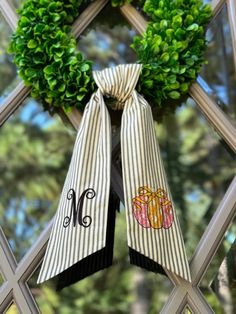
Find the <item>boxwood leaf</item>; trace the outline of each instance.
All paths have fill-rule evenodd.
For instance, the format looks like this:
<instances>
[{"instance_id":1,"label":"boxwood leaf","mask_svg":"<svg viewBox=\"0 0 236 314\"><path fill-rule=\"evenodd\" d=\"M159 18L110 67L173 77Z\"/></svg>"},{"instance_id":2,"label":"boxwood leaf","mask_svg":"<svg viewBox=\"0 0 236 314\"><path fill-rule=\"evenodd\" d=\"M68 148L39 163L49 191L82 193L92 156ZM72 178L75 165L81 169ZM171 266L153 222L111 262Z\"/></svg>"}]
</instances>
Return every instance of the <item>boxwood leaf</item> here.
<instances>
[{"instance_id":1,"label":"boxwood leaf","mask_svg":"<svg viewBox=\"0 0 236 314\"><path fill-rule=\"evenodd\" d=\"M200 26L196 23L195 23L191 24L191 25L187 27L187 31L197 31L199 27Z\"/></svg>"},{"instance_id":2,"label":"boxwood leaf","mask_svg":"<svg viewBox=\"0 0 236 314\"><path fill-rule=\"evenodd\" d=\"M179 99L181 95L180 94L180 93L176 91L173 91L168 94L170 98L175 99Z\"/></svg>"},{"instance_id":3,"label":"boxwood leaf","mask_svg":"<svg viewBox=\"0 0 236 314\"><path fill-rule=\"evenodd\" d=\"M90 68L89 64L85 63L83 65L82 63L81 70L83 72L85 72L89 70Z\"/></svg>"},{"instance_id":4,"label":"boxwood leaf","mask_svg":"<svg viewBox=\"0 0 236 314\"><path fill-rule=\"evenodd\" d=\"M38 44L36 40L32 39L28 41L30 42L27 43L27 47L31 49L36 48Z\"/></svg>"},{"instance_id":5,"label":"boxwood leaf","mask_svg":"<svg viewBox=\"0 0 236 314\"><path fill-rule=\"evenodd\" d=\"M54 71L53 66L51 65L47 65L49 66L46 66L43 70L45 74L49 74L49 75L53 73Z\"/></svg>"},{"instance_id":6,"label":"boxwood leaf","mask_svg":"<svg viewBox=\"0 0 236 314\"><path fill-rule=\"evenodd\" d=\"M60 85L58 89L58 91L62 92L65 91L66 87L66 85L64 83Z\"/></svg>"},{"instance_id":7,"label":"boxwood leaf","mask_svg":"<svg viewBox=\"0 0 236 314\"><path fill-rule=\"evenodd\" d=\"M166 52L162 54L160 58L160 61L165 63L169 61L170 57L168 53Z\"/></svg>"}]
</instances>

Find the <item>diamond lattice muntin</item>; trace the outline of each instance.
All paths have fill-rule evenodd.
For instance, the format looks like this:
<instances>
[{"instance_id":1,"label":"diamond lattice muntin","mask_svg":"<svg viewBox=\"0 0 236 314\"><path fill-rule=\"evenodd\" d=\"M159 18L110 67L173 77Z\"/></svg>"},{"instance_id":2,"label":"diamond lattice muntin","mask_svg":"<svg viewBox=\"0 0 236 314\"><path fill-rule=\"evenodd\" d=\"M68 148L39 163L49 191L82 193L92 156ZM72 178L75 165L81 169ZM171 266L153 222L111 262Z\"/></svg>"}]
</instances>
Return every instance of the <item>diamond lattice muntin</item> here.
<instances>
[{"instance_id":1,"label":"diamond lattice muntin","mask_svg":"<svg viewBox=\"0 0 236 314\"><path fill-rule=\"evenodd\" d=\"M193 85L190 91L191 98L196 101L189 100L187 106L178 108L175 119L170 116L163 119L164 123L156 128L160 140L163 157L169 173L171 187L178 204L178 212L183 229L187 226L185 236L193 281L191 285L168 273L169 278L163 279L128 266L128 261L124 260L122 276L119 268L118 274L125 289L134 281L139 289L132 290L133 294L121 294L122 300L117 301L118 292L116 296L116 313L138 313L137 309L147 309L146 313L213 313L213 303L199 291L199 285L208 269L210 270L212 259L219 253L218 246L231 232L230 224L233 219L235 212L236 181L233 177L235 172L236 132L231 122L219 109L217 99L209 98L202 85L203 79L199 78L198 83ZM76 303L77 308L86 305L86 294L78 296L78 291L93 291L93 295L99 288L90 289L97 280L103 281L103 273L95 275L94 280L88 280L75 285L75 296L71 290L65 291L62 298L49 289L53 282L46 283L41 287L35 285L35 280L50 232L51 224L49 222L42 232L26 248L23 254L16 259L9 243L10 237L5 236L0 228L1 249L0 260L1 272L5 281L0 284L0 312L19 311L23 313L39 313L43 311L50 314L50 306L58 302L59 313L69 313L64 300ZM236 10L234 0L227 0L227 9L217 17L226 1L214 0L212 4L217 25L226 19L226 47L230 47L229 40L229 33L232 39L231 60L236 60L236 28L234 20ZM8 82L7 87L10 98L4 99L0 108L0 124L6 123L10 125L11 119L7 121L10 116L23 102L28 92L21 83L15 90ZM119 151L119 136L115 133L113 151L112 180L113 187L122 202L123 197ZM92 1L81 18L76 37L80 35L101 10L110 10L106 5L109 1L103 0ZM131 6L125 4L120 10L127 21L140 33L145 29L146 23L138 10ZM1 20L9 35L10 28L15 29L17 19L10 1L4 0L0 2L2 13ZM122 246L124 249L125 232L118 232L120 227L124 225L123 217L124 213L121 205L121 212L117 221L117 241L118 252ZM229 262L229 257L218 268L218 275L214 273L211 286L216 299L220 297L216 282ZM109 308L109 304L107 295L111 289L107 289L102 295L102 304L107 306L106 311L114 311L114 306ZM78 118L79 114L74 111L67 116L75 128L79 126ZM90 28L85 34L81 41L81 45L86 43L86 39L95 36ZM96 34L102 37L107 31L104 27L99 26ZM129 41L134 33L133 29L125 25ZM234 101L225 104L231 109L227 114L232 117L231 113L235 106ZM117 51L125 58L125 47L121 44ZM213 89L213 81L203 75L206 83ZM235 76L234 65L230 60L230 75ZM175 133L173 129L176 125L183 131ZM220 73L217 68L213 68L209 73ZM125 279L124 274L126 270L132 276ZM105 65L112 65L112 61L106 58ZM234 283L233 275L228 278L230 284ZM168 131L173 137L172 141L167 138ZM227 253L234 257L234 248ZM177 200L181 192L183 196L181 202ZM220 51L221 40L215 50ZM199 109L207 117L206 121L200 113ZM113 290L117 288L119 282L115 282ZM108 282L112 273L106 274ZM15 6L19 6L19 1L14 1ZM186 174L186 165L191 166ZM118 260L117 252L115 256L114 263ZM98 303L98 312L102 313ZM16 303L19 310L13 308ZM132 61L123 59L124 63ZM195 237L191 244L191 236ZM193 139L191 141L191 127ZM209 154L205 153L209 147ZM99 67L98 61L95 66ZM228 88L226 83L224 89ZM114 132L119 129L115 127ZM201 177L202 172L206 174Z\"/></svg>"}]
</instances>

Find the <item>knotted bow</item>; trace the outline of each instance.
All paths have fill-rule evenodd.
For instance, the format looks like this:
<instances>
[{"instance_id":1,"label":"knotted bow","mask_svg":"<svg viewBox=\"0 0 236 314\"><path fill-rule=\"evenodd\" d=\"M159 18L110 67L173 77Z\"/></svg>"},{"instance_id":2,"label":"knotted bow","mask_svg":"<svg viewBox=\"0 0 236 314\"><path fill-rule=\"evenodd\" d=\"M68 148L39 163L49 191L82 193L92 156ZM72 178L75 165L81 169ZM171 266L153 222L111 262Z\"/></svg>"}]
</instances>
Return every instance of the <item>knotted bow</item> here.
<instances>
[{"instance_id":1,"label":"knotted bow","mask_svg":"<svg viewBox=\"0 0 236 314\"><path fill-rule=\"evenodd\" d=\"M93 72L94 79L99 89L92 96L85 109L76 140L70 165L61 196L56 216L39 277L37 282L42 282L59 274L59 289L101 269L110 266L112 262L112 256L114 229L114 211L108 208L109 204L111 153L111 125L108 110L104 102L103 96L113 97L117 100L114 110L123 109L121 128L121 150L123 183L125 202L128 244L131 263L155 272L164 272L165 269L178 275L186 280L191 281L188 263L178 220L175 213L161 158L158 144L155 134L151 109L145 99L134 90L141 72L141 65L131 64Z\"/></svg>"},{"instance_id":2,"label":"knotted bow","mask_svg":"<svg viewBox=\"0 0 236 314\"><path fill-rule=\"evenodd\" d=\"M149 187L145 186L144 187L140 187L138 190L139 195L144 196L148 196L149 200L150 201L157 197L161 199L167 197L167 193L162 189L157 189L154 193Z\"/></svg>"}]
</instances>

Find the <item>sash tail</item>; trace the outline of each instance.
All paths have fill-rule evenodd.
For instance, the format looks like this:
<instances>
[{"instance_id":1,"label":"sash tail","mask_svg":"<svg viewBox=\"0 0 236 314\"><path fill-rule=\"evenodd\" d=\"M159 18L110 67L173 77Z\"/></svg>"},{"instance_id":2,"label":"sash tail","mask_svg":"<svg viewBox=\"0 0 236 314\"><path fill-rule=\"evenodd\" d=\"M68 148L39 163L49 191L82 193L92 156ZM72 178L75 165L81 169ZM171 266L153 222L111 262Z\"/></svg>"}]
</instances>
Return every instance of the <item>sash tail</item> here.
<instances>
[{"instance_id":1,"label":"sash tail","mask_svg":"<svg viewBox=\"0 0 236 314\"><path fill-rule=\"evenodd\" d=\"M111 189L110 193L108 211L107 225L106 236L106 244L104 248L92 254L78 262L61 273L57 277L57 291L61 290L61 289L85 278L93 274L98 271L109 267L112 265L113 257L114 236L116 211L120 210L119 209L119 200L115 193Z\"/></svg>"},{"instance_id":2,"label":"sash tail","mask_svg":"<svg viewBox=\"0 0 236 314\"><path fill-rule=\"evenodd\" d=\"M191 282L190 272L181 231L168 185L160 153L158 142L155 134L153 118L151 108L142 96L133 90L129 98L126 100L122 117L121 132L121 142L122 164L123 181L127 224L127 229L128 243L131 263L154 272L165 273L165 270L172 272L186 280ZM131 79L127 76L127 85Z\"/></svg>"},{"instance_id":3,"label":"sash tail","mask_svg":"<svg viewBox=\"0 0 236 314\"><path fill-rule=\"evenodd\" d=\"M38 279L38 284L60 274L58 282L58 290L99 270L110 266L112 262L112 256L114 233L114 209L108 210L110 183L111 151L111 126L109 114L103 99L102 93L99 89L91 98L85 109L74 147L73 153L67 176L65 181L50 237L40 272Z\"/></svg>"}]
</instances>

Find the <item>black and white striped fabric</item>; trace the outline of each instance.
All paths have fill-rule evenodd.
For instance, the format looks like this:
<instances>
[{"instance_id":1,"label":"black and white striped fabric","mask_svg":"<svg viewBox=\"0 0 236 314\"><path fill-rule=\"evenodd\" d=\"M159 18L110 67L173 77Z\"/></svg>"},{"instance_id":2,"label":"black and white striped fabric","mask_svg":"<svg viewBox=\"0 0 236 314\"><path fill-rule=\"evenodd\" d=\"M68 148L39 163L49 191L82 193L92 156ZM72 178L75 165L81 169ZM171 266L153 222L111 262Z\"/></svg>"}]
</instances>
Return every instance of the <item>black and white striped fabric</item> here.
<instances>
[{"instance_id":1,"label":"black and white striped fabric","mask_svg":"<svg viewBox=\"0 0 236 314\"><path fill-rule=\"evenodd\" d=\"M112 264L112 255L114 232L115 208L110 193L111 139L111 126L109 114L103 98L105 96L116 98L117 102L114 109L123 109L121 128L121 145L123 184L124 188L128 243L131 263L135 264L155 272L161 272L170 271L186 280L191 281L190 273L179 223L174 208L161 158L158 144L155 134L151 109L148 103L135 90L142 66L137 64L130 64L93 72L93 76L98 88L91 98L85 109L75 144L72 158L59 203L58 209L44 259L38 279L38 283L42 282L59 274L59 289L91 274Z\"/></svg>"}]
</instances>

